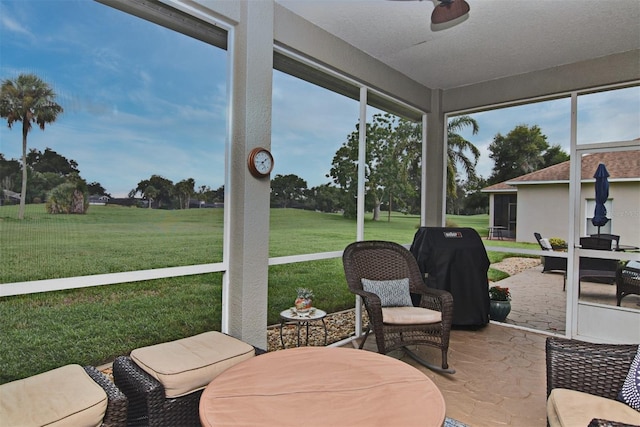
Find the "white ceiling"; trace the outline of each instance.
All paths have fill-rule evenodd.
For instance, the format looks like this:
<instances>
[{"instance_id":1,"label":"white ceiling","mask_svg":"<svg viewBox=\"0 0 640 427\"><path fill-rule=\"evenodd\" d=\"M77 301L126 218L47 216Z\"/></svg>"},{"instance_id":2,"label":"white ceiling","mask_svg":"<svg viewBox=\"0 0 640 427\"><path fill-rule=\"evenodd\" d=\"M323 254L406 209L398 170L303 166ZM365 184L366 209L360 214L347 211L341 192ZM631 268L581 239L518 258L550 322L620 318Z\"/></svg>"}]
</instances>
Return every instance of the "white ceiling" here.
<instances>
[{"instance_id":1,"label":"white ceiling","mask_svg":"<svg viewBox=\"0 0 640 427\"><path fill-rule=\"evenodd\" d=\"M581 61L640 48L640 0L467 0L471 9L467 20L453 27L438 31L431 29L430 16L437 0L275 0L279 4L415 80L431 88L446 89ZM638 64L640 75L640 56Z\"/></svg>"}]
</instances>

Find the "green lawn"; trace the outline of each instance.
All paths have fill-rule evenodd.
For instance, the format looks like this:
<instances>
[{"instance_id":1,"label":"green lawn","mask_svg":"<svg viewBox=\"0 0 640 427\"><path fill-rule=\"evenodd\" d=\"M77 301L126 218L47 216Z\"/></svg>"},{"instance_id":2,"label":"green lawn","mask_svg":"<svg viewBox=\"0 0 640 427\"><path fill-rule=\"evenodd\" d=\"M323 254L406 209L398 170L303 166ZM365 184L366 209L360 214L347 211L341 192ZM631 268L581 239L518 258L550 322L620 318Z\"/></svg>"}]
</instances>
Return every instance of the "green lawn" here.
<instances>
[{"instance_id":1,"label":"green lawn","mask_svg":"<svg viewBox=\"0 0 640 427\"><path fill-rule=\"evenodd\" d=\"M140 346L161 342L220 328L221 290L221 274L199 275L11 297L0 299L0 383L27 376L68 363L99 365ZM17 207L0 207L1 283L215 262L221 260L223 211L219 209L199 209L168 211L108 206L104 207L92 206L87 215L47 215L43 205L30 205L24 221L17 221ZM355 299L347 290L340 258L270 267L269 274L268 324L277 324L279 311L292 305L296 287L305 286L314 289L316 302L330 313L352 307ZM272 209L271 214L270 256L276 256L341 250L355 239L355 222L338 215L288 209ZM419 223L419 217L395 214L390 221L365 222L365 238L411 243ZM456 226L470 226L485 234L488 215L470 217L451 217ZM502 253L489 253L493 263L509 255ZM490 269L492 279L501 279L505 275Z\"/></svg>"}]
</instances>

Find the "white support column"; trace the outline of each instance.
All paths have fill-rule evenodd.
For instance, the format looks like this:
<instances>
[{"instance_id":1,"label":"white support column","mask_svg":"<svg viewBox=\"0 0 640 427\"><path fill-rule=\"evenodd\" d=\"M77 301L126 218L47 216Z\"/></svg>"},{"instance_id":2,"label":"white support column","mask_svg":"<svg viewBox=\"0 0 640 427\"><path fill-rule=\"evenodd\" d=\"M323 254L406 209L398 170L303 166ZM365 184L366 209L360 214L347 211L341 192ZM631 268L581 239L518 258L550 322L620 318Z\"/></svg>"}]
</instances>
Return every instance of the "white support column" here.
<instances>
[{"instance_id":1,"label":"white support column","mask_svg":"<svg viewBox=\"0 0 640 427\"><path fill-rule=\"evenodd\" d=\"M432 90L432 107L427 119L427 136L426 159L423 159L422 181L426 187L426 196L422 202L423 214L425 218L425 225L438 227L444 225L444 218L446 206L446 126L445 117L442 111L442 90Z\"/></svg>"},{"instance_id":2,"label":"white support column","mask_svg":"<svg viewBox=\"0 0 640 427\"><path fill-rule=\"evenodd\" d=\"M566 288L566 323L565 328L567 337L572 338L576 336L578 327L577 308L579 293L579 281L576 273L579 269L579 256L576 250L576 245L579 241L580 232L579 228L580 222L576 220L576 216L580 210L579 205L580 201L581 181L581 158L577 151L577 93L573 92L571 98L570 135L570 172L569 195L570 199L569 206L569 223L568 250Z\"/></svg>"},{"instance_id":3,"label":"white support column","mask_svg":"<svg viewBox=\"0 0 640 427\"><path fill-rule=\"evenodd\" d=\"M271 149L271 137L274 3L270 1L260 2L243 0L240 5L241 19L234 29L230 52L232 52L230 75L231 84L230 109L230 140L228 144L228 177L225 190L229 195L225 209L230 211L225 224L226 254L229 269L223 281L223 321L222 330L253 345L266 349L267 338L266 327L267 320L270 178L256 179L248 172L247 157L250 150L258 146ZM233 245L228 244L232 235L234 240ZM277 157L274 161L277 169Z\"/></svg>"}]
</instances>

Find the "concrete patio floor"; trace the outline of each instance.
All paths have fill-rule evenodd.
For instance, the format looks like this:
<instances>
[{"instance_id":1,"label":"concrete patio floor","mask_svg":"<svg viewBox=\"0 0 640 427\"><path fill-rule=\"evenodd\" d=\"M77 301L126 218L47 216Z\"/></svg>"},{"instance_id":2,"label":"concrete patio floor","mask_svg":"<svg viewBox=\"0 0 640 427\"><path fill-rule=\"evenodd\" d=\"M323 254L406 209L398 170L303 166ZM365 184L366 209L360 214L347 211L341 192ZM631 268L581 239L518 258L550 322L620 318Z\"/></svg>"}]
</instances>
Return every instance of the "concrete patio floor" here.
<instances>
[{"instance_id":1,"label":"concrete patio floor","mask_svg":"<svg viewBox=\"0 0 640 427\"><path fill-rule=\"evenodd\" d=\"M497 426L546 427L546 378L545 341L548 336L565 333L565 314L566 294L563 290L563 278L562 274L542 273L542 267L538 266L524 271L500 282L501 286L509 287L512 293L512 310L504 324L492 322L484 328L473 330L454 329L451 333L450 346L448 359L450 367L456 370L454 375L440 374L427 369L399 350L388 354L417 368L434 381L443 394L447 406L446 415L472 427L493 427ZM595 283L583 282L581 294L584 300L615 305L615 286ZM413 349L420 357L436 363L440 361L440 350L421 347ZM640 298L634 295L623 298L623 306L637 308ZM375 337L370 336L366 342L365 349L376 352ZM526 330L515 325L536 330ZM423 411L429 408L419 408Z\"/></svg>"},{"instance_id":2,"label":"concrete patio floor","mask_svg":"<svg viewBox=\"0 0 640 427\"><path fill-rule=\"evenodd\" d=\"M566 293L563 289L563 275L559 273L542 273L542 265L522 271L499 282L500 286L509 287L512 295L512 309L505 323L529 328L555 334L565 335ZM612 285L582 281L580 297L583 301L616 306L616 286ZM629 295L622 300L621 307L640 309L640 295Z\"/></svg>"},{"instance_id":3,"label":"concrete patio floor","mask_svg":"<svg viewBox=\"0 0 640 427\"><path fill-rule=\"evenodd\" d=\"M443 394L446 405L446 415L471 427L493 427L497 426L546 427L546 400L545 357L544 348L547 335L530 332L503 325L492 323L479 330L452 330L448 356L449 366L456 370L456 374L442 374L432 371L421 365L400 350L394 351L387 355L401 360L415 367L433 380ZM422 358L436 363L440 362L440 350L420 346L412 349ZM365 350L376 351L375 338L371 334L365 343ZM427 406L415 410L428 411Z\"/></svg>"}]
</instances>

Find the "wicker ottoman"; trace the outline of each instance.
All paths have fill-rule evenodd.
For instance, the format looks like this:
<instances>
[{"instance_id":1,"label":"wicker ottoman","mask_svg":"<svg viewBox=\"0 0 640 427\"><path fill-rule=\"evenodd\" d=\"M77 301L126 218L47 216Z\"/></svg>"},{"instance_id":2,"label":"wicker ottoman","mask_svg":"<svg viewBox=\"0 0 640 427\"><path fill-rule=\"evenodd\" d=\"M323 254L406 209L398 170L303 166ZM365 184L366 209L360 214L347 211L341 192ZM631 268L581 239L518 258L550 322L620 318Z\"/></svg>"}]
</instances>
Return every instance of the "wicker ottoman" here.
<instances>
[{"instance_id":1,"label":"wicker ottoman","mask_svg":"<svg viewBox=\"0 0 640 427\"><path fill-rule=\"evenodd\" d=\"M108 378L94 368L71 364L23 379L0 385L0 424L10 426L24 425L35 426L122 426L126 426L127 399Z\"/></svg>"},{"instance_id":2,"label":"wicker ottoman","mask_svg":"<svg viewBox=\"0 0 640 427\"><path fill-rule=\"evenodd\" d=\"M219 374L230 367L263 352L250 345L230 336L214 331L174 341L141 348L132 351L130 356L117 357L113 365L114 382L126 395L129 401L128 426L200 426L198 408L200 397L204 388Z\"/></svg>"}]
</instances>

